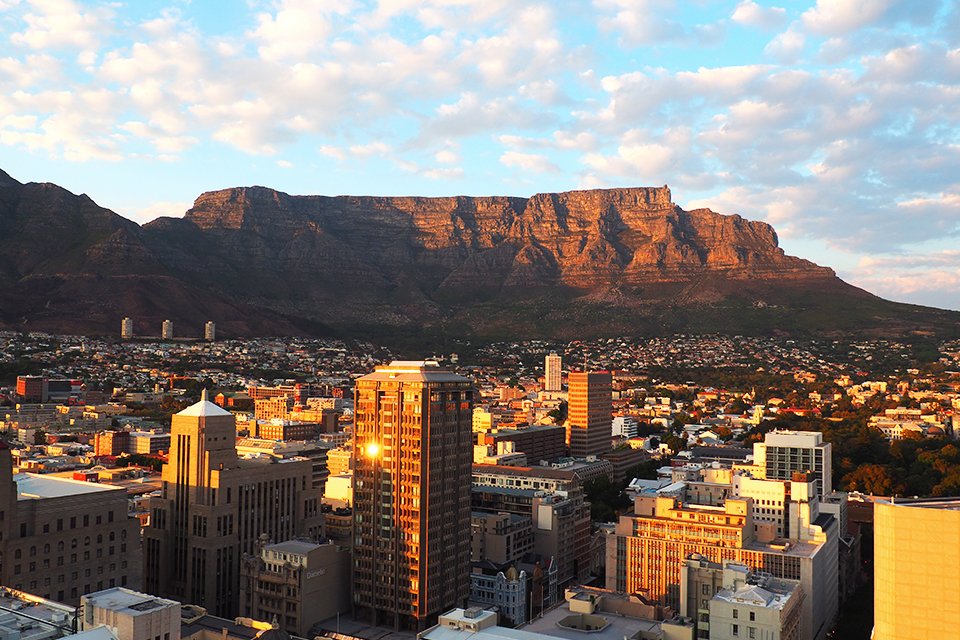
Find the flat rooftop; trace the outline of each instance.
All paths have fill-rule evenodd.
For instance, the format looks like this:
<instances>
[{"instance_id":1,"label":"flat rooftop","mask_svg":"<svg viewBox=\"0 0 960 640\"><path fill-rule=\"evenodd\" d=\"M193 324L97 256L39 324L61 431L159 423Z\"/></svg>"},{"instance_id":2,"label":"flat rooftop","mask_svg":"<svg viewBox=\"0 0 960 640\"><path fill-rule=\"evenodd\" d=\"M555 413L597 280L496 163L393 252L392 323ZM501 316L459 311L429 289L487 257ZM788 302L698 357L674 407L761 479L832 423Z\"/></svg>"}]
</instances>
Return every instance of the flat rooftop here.
<instances>
[{"instance_id":1,"label":"flat rooftop","mask_svg":"<svg viewBox=\"0 0 960 640\"><path fill-rule=\"evenodd\" d=\"M271 551L285 553L292 553L300 555L305 555L322 545L309 542L294 540L291 540L264 546L266 550Z\"/></svg>"},{"instance_id":2,"label":"flat rooftop","mask_svg":"<svg viewBox=\"0 0 960 640\"><path fill-rule=\"evenodd\" d=\"M180 603L127 589L118 587L97 592L84 596L85 604L90 604L102 609L123 613L134 616L141 615L155 610L174 606L179 607Z\"/></svg>"},{"instance_id":3,"label":"flat rooftop","mask_svg":"<svg viewBox=\"0 0 960 640\"><path fill-rule=\"evenodd\" d=\"M18 487L18 500L24 500L65 497L112 491L124 491L119 487L103 484L30 473L19 473L12 476Z\"/></svg>"},{"instance_id":4,"label":"flat rooftop","mask_svg":"<svg viewBox=\"0 0 960 640\"><path fill-rule=\"evenodd\" d=\"M896 506L915 507L932 509L955 510L960 510L960 497L954 497L950 498L930 499L902 499L896 498L891 500L890 503Z\"/></svg>"},{"instance_id":5,"label":"flat rooftop","mask_svg":"<svg viewBox=\"0 0 960 640\"><path fill-rule=\"evenodd\" d=\"M608 613L597 610L593 615L604 618L608 624L604 629L587 633L573 629L561 627L558 623L565 618L571 615L568 605L564 604L548 611L542 616L525 625L520 627L523 631L570 640L621 640L632 637L640 631L651 633L656 632L660 629L660 623L656 621L622 616L614 613Z\"/></svg>"}]
</instances>

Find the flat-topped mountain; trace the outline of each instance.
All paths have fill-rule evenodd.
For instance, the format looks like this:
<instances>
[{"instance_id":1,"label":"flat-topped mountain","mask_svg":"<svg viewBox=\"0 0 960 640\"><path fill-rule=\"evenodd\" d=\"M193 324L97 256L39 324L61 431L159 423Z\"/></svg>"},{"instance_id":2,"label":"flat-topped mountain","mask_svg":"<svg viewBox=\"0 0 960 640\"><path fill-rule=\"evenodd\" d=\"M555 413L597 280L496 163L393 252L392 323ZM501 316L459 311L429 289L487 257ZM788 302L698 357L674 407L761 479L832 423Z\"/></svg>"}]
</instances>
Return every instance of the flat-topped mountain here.
<instances>
[{"instance_id":1,"label":"flat-topped mountain","mask_svg":"<svg viewBox=\"0 0 960 640\"><path fill-rule=\"evenodd\" d=\"M198 332L204 320L214 319L227 335L330 332L377 337L461 335L465 337L581 337L689 331L761 332L938 330L954 325L959 314L885 301L840 281L831 269L784 254L770 225L703 209L685 211L673 203L668 187L604 189L515 197L447 197L293 196L262 187L235 188L202 194L183 218L161 218L141 227L53 185L21 184L2 174L0 188L0 320L11 326L114 334L124 314L138 320L138 333L156 333L161 319L172 318L179 333Z\"/></svg>"}]
</instances>

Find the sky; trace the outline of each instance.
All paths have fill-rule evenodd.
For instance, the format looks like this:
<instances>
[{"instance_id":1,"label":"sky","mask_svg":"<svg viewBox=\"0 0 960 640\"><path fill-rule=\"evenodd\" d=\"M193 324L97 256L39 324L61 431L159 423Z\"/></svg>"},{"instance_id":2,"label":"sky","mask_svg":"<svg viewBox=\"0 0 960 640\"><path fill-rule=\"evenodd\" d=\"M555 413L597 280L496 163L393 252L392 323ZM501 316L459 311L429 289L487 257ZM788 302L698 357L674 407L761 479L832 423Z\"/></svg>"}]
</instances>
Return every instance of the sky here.
<instances>
[{"instance_id":1,"label":"sky","mask_svg":"<svg viewBox=\"0 0 960 640\"><path fill-rule=\"evenodd\" d=\"M960 310L960 0L810 0L802 2L621 0L195 0L106 2L65 0L0 0L0 167L19 181L53 182L141 223L162 215L181 216L202 191L261 184L293 194L433 195L514 195L590 188L670 185L675 203L770 222L787 252L834 268L846 281L891 299Z\"/></svg>"}]
</instances>

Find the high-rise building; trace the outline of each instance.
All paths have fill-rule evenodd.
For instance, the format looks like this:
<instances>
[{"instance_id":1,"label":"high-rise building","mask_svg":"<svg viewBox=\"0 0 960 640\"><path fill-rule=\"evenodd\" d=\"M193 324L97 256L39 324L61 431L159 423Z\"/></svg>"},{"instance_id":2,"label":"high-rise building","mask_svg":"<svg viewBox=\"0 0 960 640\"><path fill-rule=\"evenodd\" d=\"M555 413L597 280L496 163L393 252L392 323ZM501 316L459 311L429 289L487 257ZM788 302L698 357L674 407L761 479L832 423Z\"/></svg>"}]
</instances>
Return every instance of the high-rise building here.
<instances>
[{"instance_id":1,"label":"high-rise building","mask_svg":"<svg viewBox=\"0 0 960 640\"><path fill-rule=\"evenodd\" d=\"M373 623L424 630L443 612L466 602L469 592L471 522L470 500L472 449L471 429L473 390L471 381L430 361L396 361L358 379L355 386L354 559L354 601L360 615L370 612Z\"/></svg>"},{"instance_id":2,"label":"high-rise building","mask_svg":"<svg viewBox=\"0 0 960 640\"><path fill-rule=\"evenodd\" d=\"M958 568L960 564L960 546L958 536L960 529L960 497L935 499L897 499L892 502L875 502L874 507L874 640L907 640L956 637L960 624L960 597L958 593Z\"/></svg>"},{"instance_id":3,"label":"high-rise building","mask_svg":"<svg viewBox=\"0 0 960 640\"><path fill-rule=\"evenodd\" d=\"M16 392L19 400L28 403L41 403L47 400L49 384L47 379L42 376L21 375L17 377Z\"/></svg>"},{"instance_id":4,"label":"high-rise building","mask_svg":"<svg viewBox=\"0 0 960 640\"><path fill-rule=\"evenodd\" d=\"M131 339L133 336L133 320L129 317L124 317L121 322L121 339Z\"/></svg>"},{"instance_id":5,"label":"high-rise building","mask_svg":"<svg viewBox=\"0 0 960 640\"><path fill-rule=\"evenodd\" d=\"M612 431L612 380L610 372L570 372L568 379L568 412L567 443L572 457L581 457L604 454L611 449Z\"/></svg>"},{"instance_id":6,"label":"high-rise building","mask_svg":"<svg viewBox=\"0 0 960 640\"><path fill-rule=\"evenodd\" d=\"M550 392L557 392L562 390L562 357L554 352L550 352L545 358L544 390Z\"/></svg>"},{"instance_id":7,"label":"high-rise building","mask_svg":"<svg viewBox=\"0 0 960 640\"><path fill-rule=\"evenodd\" d=\"M173 324L172 320L167 319L163 321L161 331L161 338L168 340L173 339L174 335Z\"/></svg>"},{"instance_id":8,"label":"high-rise building","mask_svg":"<svg viewBox=\"0 0 960 640\"><path fill-rule=\"evenodd\" d=\"M207 341L216 341L216 324L212 321L206 321L204 329L204 339Z\"/></svg>"},{"instance_id":9,"label":"high-rise building","mask_svg":"<svg viewBox=\"0 0 960 640\"><path fill-rule=\"evenodd\" d=\"M762 478L781 480L791 480L795 472L807 474L816 480L817 494L821 500L832 492L832 467L831 463L832 445L823 441L822 432L805 432L781 430L776 430L765 434L764 443L754 443L754 464Z\"/></svg>"},{"instance_id":10,"label":"high-rise building","mask_svg":"<svg viewBox=\"0 0 960 640\"><path fill-rule=\"evenodd\" d=\"M150 525L144 529L145 579L146 590L151 593L202 606L213 614L231 618L237 615L239 602L239 569L242 553L253 553L261 534L273 540L288 540L298 536L315 539L322 535L321 492L313 486L313 462L305 459L239 459L236 447L236 428L234 416L208 400L205 389L200 401L172 417L170 455L163 468L161 495L150 499Z\"/></svg>"}]
</instances>

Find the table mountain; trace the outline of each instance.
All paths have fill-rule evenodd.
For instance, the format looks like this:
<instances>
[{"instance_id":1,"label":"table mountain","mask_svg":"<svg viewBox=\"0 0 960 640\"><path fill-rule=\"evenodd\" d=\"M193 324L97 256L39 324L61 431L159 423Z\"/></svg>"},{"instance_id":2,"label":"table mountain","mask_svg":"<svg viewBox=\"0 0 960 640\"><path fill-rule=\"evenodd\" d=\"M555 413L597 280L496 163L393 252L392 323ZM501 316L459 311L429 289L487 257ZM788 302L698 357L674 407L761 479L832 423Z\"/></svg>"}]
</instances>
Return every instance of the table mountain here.
<instances>
[{"instance_id":1,"label":"table mountain","mask_svg":"<svg viewBox=\"0 0 960 640\"><path fill-rule=\"evenodd\" d=\"M225 335L332 333L374 337L582 337L687 331L762 332L873 332L940 331L955 325L958 314L885 301L841 281L831 269L784 254L770 225L703 209L685 211L673 203L668 187L584 190L529 197L445 197L293 196L263 187L234 188L202 194L183 218L160 218L142 227L52 184L20 184L3 174L0 188L0 320L10 326L78 332L117 332L121 316L136 318L138 333L157 333L160 319L173 318L178 334L199 334L203 321L213 318Z\"/></svg>"}]
</instances>

